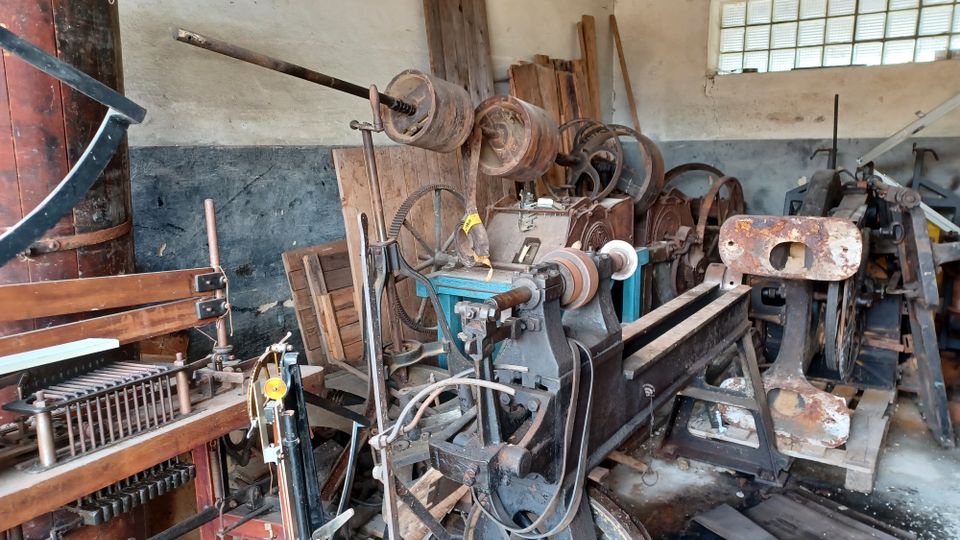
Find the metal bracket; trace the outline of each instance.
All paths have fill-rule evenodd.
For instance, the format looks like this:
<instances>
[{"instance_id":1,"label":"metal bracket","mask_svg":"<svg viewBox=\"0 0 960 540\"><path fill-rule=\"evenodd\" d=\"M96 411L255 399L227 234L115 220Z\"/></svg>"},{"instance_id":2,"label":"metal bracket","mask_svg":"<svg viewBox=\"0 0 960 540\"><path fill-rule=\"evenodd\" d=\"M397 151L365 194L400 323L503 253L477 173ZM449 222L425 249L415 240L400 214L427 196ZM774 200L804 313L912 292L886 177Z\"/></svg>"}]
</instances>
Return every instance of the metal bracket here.
<instances>
[{"instance_id":1,"label":"metal bracket","mask_svg":"<svg viewBox=\"0 0 960 540\"><path fill-rule=\"evenodd\" d=\"M195 275L194 288L196 292L205 292L224 289L227 283L225 274L221 272L215 272L211 273Z\"/></svg>"},{"instance_id":2,"label":"metal bracket","mask_svg":"<svg viewBox=\"0 0 960 540\"><path fill-rule=\"evenodd\" d=\"M196 314L198 319L201 320L224 316L227 312L226 305L226 300L221 298L209 298L200 300L196 304Z\"/></svg>"}]
</instances>

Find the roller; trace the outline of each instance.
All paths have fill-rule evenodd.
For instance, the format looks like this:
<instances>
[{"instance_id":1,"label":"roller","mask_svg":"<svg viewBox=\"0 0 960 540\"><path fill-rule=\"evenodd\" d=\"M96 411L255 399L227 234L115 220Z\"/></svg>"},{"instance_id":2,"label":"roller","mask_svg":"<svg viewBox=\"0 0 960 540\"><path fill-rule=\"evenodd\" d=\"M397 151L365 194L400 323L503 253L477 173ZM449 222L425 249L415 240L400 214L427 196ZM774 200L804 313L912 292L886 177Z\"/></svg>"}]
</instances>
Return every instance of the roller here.
<instances>
[{"instance_id":1,"label":"roller","mask_svg":"<svg viewBox=\"0 0 960 540\"><path fill-rule=\"evenodd\" d=\"M493 96L481 103L476 110L476 126L483 131L483 142L481 148L479 165L481 173L490 176L508 178L520 183L534 180L545 174L554 163L560 148L560 133L557 125L546 111L512 96Z\"/></svg>"},{"instance_id":2,"label":"roller","mask_svg":"<svg viewBox=\"0 0 960 540\"><path fill-rule=\"evenodd\" d=\"M389 138L399 144L406 144L440 152L449 152L459 148L465 143L471 132L474 124L474 112L471 97L464 88L417 70L406 70L395 76L386 87L385 93L414 106L417 112L409 115L384 107L384 129Z\"/></svg>"}]
</instances>

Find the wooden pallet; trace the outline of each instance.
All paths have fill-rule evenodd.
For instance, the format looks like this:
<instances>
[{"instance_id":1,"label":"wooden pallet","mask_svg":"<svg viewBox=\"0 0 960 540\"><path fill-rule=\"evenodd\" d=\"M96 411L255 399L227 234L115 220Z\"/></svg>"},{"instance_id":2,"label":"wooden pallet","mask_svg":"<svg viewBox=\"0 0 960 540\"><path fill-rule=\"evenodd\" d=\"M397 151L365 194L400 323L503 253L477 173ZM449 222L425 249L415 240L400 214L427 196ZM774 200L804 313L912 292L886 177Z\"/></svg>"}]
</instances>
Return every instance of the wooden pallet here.
<instances>
[{"instance_id":1,"label":"wooden pallet","mask_svg":"<svg viewBox=\"0 0 960 540\"><path fill-rule=\"evenodd\" d=\"M794 458L817 462L841 468L846 470L845 488L850 490L868 493L872 491L880 455L889 427L897 394L896 390L867 389L862 391L847 385L835 385L830 389L831 393L844 397L853 412L848 440L841 447L831 448L795 443L781 435L777 437L778 450L783 454ZM694 435L755 447L758 443L756 433L730 426L722 433L710 426L709 420L705 414L691 419L688 427Z\"/></svg>"},{"instance_id":2,"label":"wooden pallet","mask_svg":"<svg viewBox=\"0 0 960 540\"><path fill-rule=\"evenodd\" d=\"M290 288L308 362L312 365L325 365L327 361L358 363L362 358L361 326L356 305L348 249L345 240L331 243L284 252L282 257Z\"/></svg>"}]
</instances>

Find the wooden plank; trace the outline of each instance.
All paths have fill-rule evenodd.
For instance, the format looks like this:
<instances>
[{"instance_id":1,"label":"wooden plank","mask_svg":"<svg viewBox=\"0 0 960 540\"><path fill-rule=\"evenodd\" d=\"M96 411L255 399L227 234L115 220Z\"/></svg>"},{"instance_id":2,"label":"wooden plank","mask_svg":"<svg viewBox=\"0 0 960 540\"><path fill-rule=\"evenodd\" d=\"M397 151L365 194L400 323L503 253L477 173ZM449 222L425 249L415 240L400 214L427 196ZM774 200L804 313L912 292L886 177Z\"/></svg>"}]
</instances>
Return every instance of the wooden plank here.
<instances>
[{"instance_id":1,"label":"wooden plank","mask_svg":"<svg viewBox=\"0 0 960 540\"><path fill-rule=\"evenodd\" d=\"M647 472L648 468L648 465L642 461L621 451L615 450L608 455L607 458L615 462L629 467L635 471L642 474Z\"/></svg>"},{"instance_id":2,"label":"wooden plank","mask_svg":"<svg viewBox=\"0 0 960 540\"><path fill-rule=\"evenodd\" d=\"M602 113L600 105L600 88L598 72L598 58L595 21L594 17L589 15L583 15L581 21L578 25L578 31L581 43L581 52L585 63L590 101L592 107L590 117L602 122Z\"/></svg>"},{"instance_id":3,"label":"wooden plank","mask_svg":"<svg viewBox=\"0 0 960 540\"><path fill-rule=\"evenodd\" d=\"M435 520L441 520L469 490L468 486L461 485L445 480L442 474L431 467L424 475L419 478L409 490L411 495L421 502ZM399 535L403 539L420 540L430 532L404 503L400 502L398 509Z\"/></svg>"},{"instance_id":4,"label":"wooden plank","mask_svg":"<svg viewBox=\"0 0 960 540\"><path fill-rule=\"evenodd\" d=\"M578 105L578 118L586 118L591 117L593 106L589 89L588 76L586 66L584 60L572 60L572 71L576 97Z\"/></svg>"},{"instance_id":5,"label":"wooden plank","mask_svg":"<svg viewBox=\"0 0 960 540\"><path fill-rule=\"evenodd\" d=\"M12 354L87 338L111 338L119 340L121 344L131 343L185 329L213 323L216 319L212 318L198 320L196 314L196 299L187 299L128 311L12 335L0 338L0 356Z\"/></svg>"},{"instance_id":6,"label":"wooden plank","mask_svg":"<svg viewBox=\"0 0 960 540\"><path fill-rule=\"evenodd\" d=\"M443 51L442 24L440 14L440 0L423 0L423 5L425 28L426 33L430 64L432 74L442 79L446 79L446 69Z\"/></svg>"},{"instance_id":7,"label":"wooden plank","mask_svg":"<svg viewBox=\"0 0 960 540\"><path fill-rule=\"evenodd\" d=\"M335 310L328 294L319 259L316 255L305 255L302 261L307 279L308 287L313 307L313 317L319 325L322 335L320 340L324 351L325 361L331 358L343 359L343 352L339 336L339 328L335 320Z\"/></svg>"},{"instance_id":8,"label":"wooden plank","mask_svg":"<svg viewBox=\"0 0 960 540\"><path fill-rule=\"evenodd\" d=\"M199 293L194 290L194 276L214 272L210 267L184 270L51 281L5 285L0 286L0 321L21 320L142 305L194 297L212 296L211 292Z\"/></svg>"},{"instance_id":9,"label":"wooden plank","mask_svg":"<svg viewBox=\"0 0 960 540\"><path fill-rule=\"evenodd\" d=\"M486 6L486 0L472 0L473 24L473 33L472 38L476 43L474 50L475 57L471 61L471 88L474 88L477 94L477 100L482 101L495 95L493 66L491 52Z\"/></svg>"},{"instance_id":10,"label":"wooden plank","mask_svg":"<svg viewBox=\"0 0 960 540\"><path fill-rule=\"evenodd\" d=\"M463 33L463 21L461 13L461 0L440 0L439 10L441 21L441 34L443 42L443 51L446 80L460 86L466 87L469 82L463 41L461 37Z\"/></svg>"},{"instance_id":11,"label":"wooden plank","mask_svg":"<svg viewBox=\"0 0 960 540\"><path fill-rule=\"evenodd\" d=\"M775 494L764 501L746 511L746 516L777 538L841 538L851 540L883 539L891 540L895 538L883 532L853 520L837 520L834 513L816 503L802 504L779 494Z\"/></svg>"},{"instance_id":12,"label":"wooden plank","mask_svg":"<svg viewBox=\"0 0 960 540\"><path fill-rule=\"evenodd\" d=\"M316 246L310 246L284 252L281 257L287 277L298 323L304 343L307 362L311 365L325 365L326 356L330 351L326 349L324 339L321 333L321 325L310 289L304 264L305 256L318 261L318 273L315 277L327 288L343 289L351 286L350 261L346 239ZM322 266L329 262L332 272L324 272ZM348 297L352 295L352 289L345 289L349 292L343 293Z\"/></svg>"},{"instance_id":13,"label":"wooden plank","mask_svg":"<svg viewBox=\"0 0 960 540\"><path fill-rule=\"evenodd\" d=\"M776 540L776 538L754 522L726 503L711 510L697 515L693 520L724 539L737 540Z\"/></svg>"},{"instance_id":14,"label":"wooden plank","mask_svg":"<svg viewBox=\"0 0 960 540\"><path fill-rule=\"evenodd\" d=\"M617 53L626 94L635 130L641 133L641 128L636 101L621 40L616 18L614 14L610 14L609 19L610 29L613 36Z\"/></svg>"}]
</instances>

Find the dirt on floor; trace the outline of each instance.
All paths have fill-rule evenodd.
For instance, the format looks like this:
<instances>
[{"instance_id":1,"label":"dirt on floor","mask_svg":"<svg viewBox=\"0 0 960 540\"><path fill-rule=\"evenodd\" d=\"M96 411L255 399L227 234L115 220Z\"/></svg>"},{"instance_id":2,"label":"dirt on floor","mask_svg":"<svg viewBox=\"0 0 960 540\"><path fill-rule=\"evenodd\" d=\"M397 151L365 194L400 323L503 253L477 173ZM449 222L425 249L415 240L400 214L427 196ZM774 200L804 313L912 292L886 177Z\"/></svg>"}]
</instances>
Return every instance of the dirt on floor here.
<instances>
[{"instance_id":1,"label":"dirt on floor","mask_svg":"<svg viewBox=\"0 0 960 540\"><path fill-rule=\"evenodd\" d=\"M619 503L646 527L653 539L709 539L720 538L689 520L696 515L725 503L742 510L757 505L765 495L793 487L803 486L848 508L917 535L920 540L960 539L960 448L943 449L930 436L915 404L910 397L901 397L880 460L876 483L872 494L863 494L843 489L844 473L841 469L813 462L794 460L786 486L782 488L762 486L722 468L687 460L666 460L653 457L652 444L647 443L632 453L650 465L650 471L643 475L624 465L615 466L604 482Z\"/></svg>"}]
</instances>

